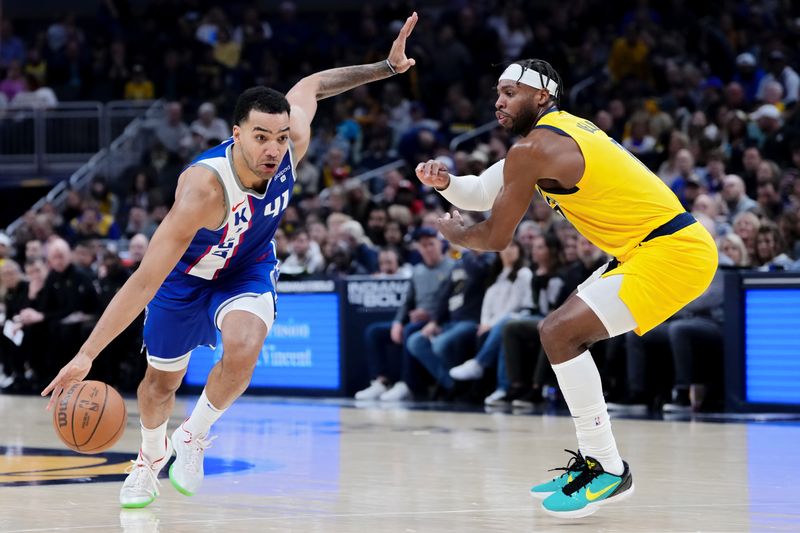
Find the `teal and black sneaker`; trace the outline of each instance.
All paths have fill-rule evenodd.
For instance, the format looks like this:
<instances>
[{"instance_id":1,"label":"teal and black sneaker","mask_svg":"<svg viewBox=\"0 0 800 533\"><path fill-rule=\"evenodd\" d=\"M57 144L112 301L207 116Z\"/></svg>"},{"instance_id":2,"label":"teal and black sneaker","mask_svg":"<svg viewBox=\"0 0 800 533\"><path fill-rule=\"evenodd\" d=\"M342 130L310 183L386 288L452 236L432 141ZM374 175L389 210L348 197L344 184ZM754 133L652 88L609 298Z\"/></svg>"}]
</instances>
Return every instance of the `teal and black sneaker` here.
<instances>
[{"instance_id":1,"label":"teal and black sneaker","mask_svg":"<svg viewBox=\"0 0 800 533\"><path fill-rule=\"evenodd\" d=\"M549 481L533 486L530 490L531 496L538 499L543 499L555 492L561 490L564 486L573 481L585 467L584 459L580 452L565 449L564 451L572 455L568 462L566 467L558 467L549 470L556 471L562 470L565 472Z\"/></svg>"},{"instance_id":2,"label":"teal and black sneaker","mask_svg":"<svg viewBox=\"0 0 800 533\"><path fill-rule=\"evenodd\" d=\"M543 510L551 515L566 518L580 518L593 514L601 505L623 501L634 494L634 486L628 464L623 461L624 469L622 475L615 475L605 472L599 462L587 456L582 471L571 481L545 499L542 503Z\"/></svg>"}]
</instances>

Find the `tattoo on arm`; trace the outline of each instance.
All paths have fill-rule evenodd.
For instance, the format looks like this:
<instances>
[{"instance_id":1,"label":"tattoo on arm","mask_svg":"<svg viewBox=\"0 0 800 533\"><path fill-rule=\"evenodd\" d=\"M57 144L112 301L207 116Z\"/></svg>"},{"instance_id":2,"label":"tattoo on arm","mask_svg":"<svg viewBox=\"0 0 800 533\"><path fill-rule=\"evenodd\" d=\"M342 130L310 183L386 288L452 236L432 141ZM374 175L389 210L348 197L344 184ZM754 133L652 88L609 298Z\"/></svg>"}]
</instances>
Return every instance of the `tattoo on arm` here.
<instances>
[{"instance_id":1,"label":"tattoo on arm","mask_svg":"<svg viewBox=\"0 0 800 533\"><path fill-rule=\"evenodd\" d=\"M319 100L337 95L358 86L371 82L387 78L393 75L393 74L386 61L381 61L373 64L350 66L326 70L318 73L319 83L316 94L317 101Z\"/></svg>"}]
</instances>

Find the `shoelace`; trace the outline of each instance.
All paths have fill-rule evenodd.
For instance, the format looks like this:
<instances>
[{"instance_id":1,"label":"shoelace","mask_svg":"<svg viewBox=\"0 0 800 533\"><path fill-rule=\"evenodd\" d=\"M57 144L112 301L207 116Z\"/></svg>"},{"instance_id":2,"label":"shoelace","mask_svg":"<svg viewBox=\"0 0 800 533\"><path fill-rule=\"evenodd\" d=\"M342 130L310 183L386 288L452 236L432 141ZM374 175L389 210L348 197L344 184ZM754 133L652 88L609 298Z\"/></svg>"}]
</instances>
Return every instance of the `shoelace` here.
<instances>
[{"instance_id":1,"label":"shoelace","mask_svg":"<svg viewBox=\"0 0 800 533\"><path fill-rule=\"evenodd\" d=\"M564 471L565 473L572 472L578 472L583 470L586 466L584 458L580 452L576 452L571 450L565 449L564 451L572 455L568 462L566 467L558 467L550 469L550 471Z\"/></svg>"},{"instance_id":2,"label":"shoelace","mask_svg":"<svg viewBox=\"0 0 800 533\"><path fill-rule=\"evenodd\" d=\"M580 474L574 479L563 487L562 490L565 495L570 496L578 491L582 488L587 486L597 477L604 473L601 465L595 464L595 468L590 468L585 459L580 469Z\"/></svg>"},{"instance_id":3,"label":"shoelace","mask_svg":"<svg viewBox=\"0 0 800 533\"><path fill-rule=\"evenodd\" d=\"M185 444L188 444L190 448L190 453L186 463L186 468L193 472L199 472L198 463L202 465L200 458L205 449L208 449L211 445L212 441L218 437L214 436L208 439L200 437L190 437L190 440Z\"/></svg>"},{"instance_id":4,"label":"shoelace","mask_svg":"<svg viewBox=\"0 0 800 533\"><path fill-rule=\"evenodd\" d=\"M160 493L158 488L161 484L151 466L144 462L136 460L131 460L131 464L125 471L127 474L134 473L133 483L132 484L135 489L145 489L145 485L149 481L152 485L154 489L155 495L159 495Z\"/></svg>"}]
</instances>

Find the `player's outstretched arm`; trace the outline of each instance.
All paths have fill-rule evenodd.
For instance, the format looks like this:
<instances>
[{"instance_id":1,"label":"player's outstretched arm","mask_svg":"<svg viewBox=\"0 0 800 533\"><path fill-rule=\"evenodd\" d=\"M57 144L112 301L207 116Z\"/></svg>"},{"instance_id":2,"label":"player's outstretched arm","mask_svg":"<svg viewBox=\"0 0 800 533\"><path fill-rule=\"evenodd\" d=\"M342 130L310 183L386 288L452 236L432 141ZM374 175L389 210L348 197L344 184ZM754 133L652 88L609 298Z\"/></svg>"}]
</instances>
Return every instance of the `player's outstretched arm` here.
<instances>
[{"instance_id":1,"label":"player's outstretched arm","mask_svg":"<svg viewBox=\"0 0 800 533\"><path fill-rule=\"evenodd\" d=\"M540 173L536 167L537 155L528 144L514 145L506 157L503 173L503 185L493 204L490 217L483 222L467 227L457 210L452 215L446 214L436 222L439 230L450 242L475 250L484 251L500 251L506 248L513 238L515 230L525 213L536 191L535 186Z\"/></svg>"},{"instance_id":2,"label":"player's outstretched arm","mask_svg":"<svg viewBox=\"0 0 800 533\"><path fill-rule=\"evenodd\" d=\"M470 175L460 176L451 175L446 166L442 162L434 160L419 164L415 170L416 175L423 184L434 187L441 195L457 208L472 211L485 211L491 209L503 185L504 158L489 167L479 176Z\"/></svg>"},{"instance_id":3,"label":"player's outstretched arm","mask_svg":"<svg viewBox=\"0 0 800 533\"><path fill-rule=\"evenodd\" d=\"M357 65L331 69L315 73L300 80L286 95L291 107L290 123L292 140L296 159L300 159L304 155L310 140L310 125L317 108L317 101L340 94L358 86L390 77L405 72L415 65L415 59L406 57L405 51L406 41L418 19L416 12L408 17L393 43L392 47L386 60L371 64Z\"/></svg>"},{"instance_id":4,"label":"player's outstretched arm","mask_svg":"<svg viewBox=\"0 0 800 533\"><path fill-rule=\"evenodd\" d=\"M47 408L51 408L63 390L73 383L84 379L98 354L139 315L184 253L197 231L203 227L216 228L225 215L224 192L215 177L207 170L200 167L190 167L182 176L177 189L175 203L155 233L140 266L113 298L88 338L74 358L64 366L56 377L42 392L42 397L53 393Z\"/></svg>"}]
</instances>

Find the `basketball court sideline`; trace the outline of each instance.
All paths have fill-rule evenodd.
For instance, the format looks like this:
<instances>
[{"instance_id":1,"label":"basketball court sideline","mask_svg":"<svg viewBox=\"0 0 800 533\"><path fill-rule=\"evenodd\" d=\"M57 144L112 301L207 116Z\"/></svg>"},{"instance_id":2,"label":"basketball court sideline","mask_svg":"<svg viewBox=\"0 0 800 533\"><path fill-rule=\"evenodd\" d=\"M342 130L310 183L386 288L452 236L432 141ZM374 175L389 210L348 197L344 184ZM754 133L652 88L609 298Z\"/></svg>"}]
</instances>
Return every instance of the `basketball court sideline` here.
<instances>
[{"instance_id":1,"label":"basketball court sideline","mask_svg":"<svg viewBox=\"0 0 800 533\"><path fill-rule=\"evenodd\" d=\"M244 397L213 427L219 437L207 454L205 484L192 499L181 495L162 477L159 498L145 510L120 510L118 502L119 487L139 444L138 413L135 402L128 398L128 426L120 442L104 455L80 455L66 449L56 437L43 398L0 395L0 532L68 531L183 532L222 531L548 531L567 528L572 531L800 531L800 467L794 459L800 436L800 420L724 423L614 419L615 432L624 458L631 463L637 492L628 502L602 509L589 518L568 522L545 515L528 493L530 485L548 477L547 469L565 464L568 456L561 449L575 447L572 421L566 416L414 410L401 406L360 405L346 400L311 400ZM179 398L170 429L178 424L194 403L194 398Z\"/></svg>"}]
</instances>

